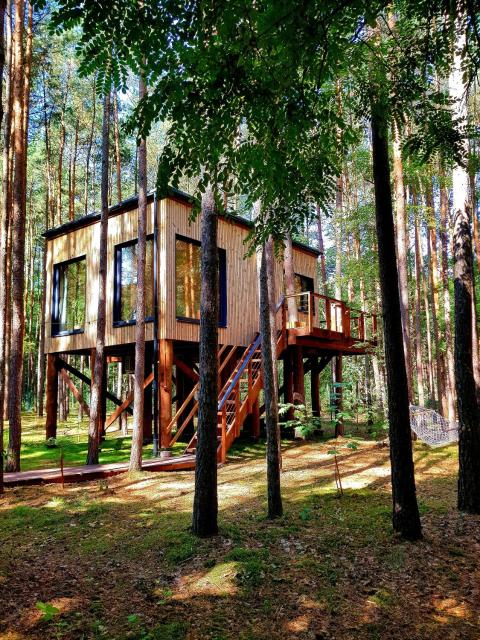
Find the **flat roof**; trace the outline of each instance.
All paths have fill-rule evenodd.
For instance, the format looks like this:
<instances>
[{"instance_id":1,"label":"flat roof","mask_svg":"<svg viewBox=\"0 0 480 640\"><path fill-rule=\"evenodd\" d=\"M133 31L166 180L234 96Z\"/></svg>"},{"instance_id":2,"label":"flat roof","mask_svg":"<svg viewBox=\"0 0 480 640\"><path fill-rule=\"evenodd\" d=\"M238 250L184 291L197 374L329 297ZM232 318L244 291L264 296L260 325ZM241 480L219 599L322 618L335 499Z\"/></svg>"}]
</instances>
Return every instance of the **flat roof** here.
<instances>
[{"instance_id":1,"label":"flat roof","mask_svg":"<svg viewBox=\"0 0 480 640\"><path fill-rule=\"evenodd\" d=\"M52 239L98 222L102 216L99 212L93 212L73 220L62 224L56 227L46 230L42 235L47 239ZM109 207L108 213L109 217L137 208L138 204L138 194ZM171 187L170 194L165 197L168 198L179 200L188 205L192 205L193 197L185 192L175 188ZM245 218L232 214L228 214L222 217L251 230L254 226L254 222ZM293 241L293 245L297 248L307 251L318 257L321 252L316 249L298 241ZM147 193L147 203L153 202L154 198L154 191Z\"/></svg>"}]
</instances>

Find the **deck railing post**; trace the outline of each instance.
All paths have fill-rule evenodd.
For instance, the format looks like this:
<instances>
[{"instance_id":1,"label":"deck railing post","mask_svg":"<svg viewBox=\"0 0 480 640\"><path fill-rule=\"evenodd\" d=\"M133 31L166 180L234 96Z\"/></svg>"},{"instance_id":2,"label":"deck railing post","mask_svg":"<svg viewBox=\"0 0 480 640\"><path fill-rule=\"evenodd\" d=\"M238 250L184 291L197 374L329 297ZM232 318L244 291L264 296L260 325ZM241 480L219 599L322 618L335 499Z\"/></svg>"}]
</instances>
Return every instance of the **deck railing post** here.
<instances>
[{"instance_id":1,"label":"deck railing post","mask_svg":"<svg viewBox=\"0 0 480 640\"><path fill-rule=\"evenodd\" d=\"M225 404L222 410L221 425L221 462L225 464L226 458L226 406Z\"/></svg>"},{"instance_id":2,"label":"deck railing post","mask_svg":"<svg viewBox=\"0 0 480 640\"><path fill-rule=\"evenodd\" d=\"M240 379L237 383L235 390L235 420L234 425L236 437L238 437L240 432L240 423L239 419L240 407Z\"/></svg>"},{"instance_id":3,"label":"deck railing post","mask_svg":"<svg viewBox=\"0 0 480 640\"><path fill-rule=\"evenodd\" d=\"M312 333L313 327L313 323L314 319L313 314L313 294L312 292L308 292L308 329L310 334Z\"/></svg>"},{"instance_id":4,"label":"deck railing post","mask_svg":"<svg viewBox=\"0 0 480 640\"><path fill-rule=\"evenodd\" d=\"M331 329L331 302L329 298L324 298L325 304L326 323L326 327L329 332Z\"/></svg>"},{"instance_id":5,"label":"deck railing post","mask_svg":"<svg viewBox=\"0 0 480 640\"><path fill-rule=\"evenodd\" d=\"M359 322L359 337L361 341L365 341L365 315L363 311L360 313Z\"/></svg>"}]
</instances>

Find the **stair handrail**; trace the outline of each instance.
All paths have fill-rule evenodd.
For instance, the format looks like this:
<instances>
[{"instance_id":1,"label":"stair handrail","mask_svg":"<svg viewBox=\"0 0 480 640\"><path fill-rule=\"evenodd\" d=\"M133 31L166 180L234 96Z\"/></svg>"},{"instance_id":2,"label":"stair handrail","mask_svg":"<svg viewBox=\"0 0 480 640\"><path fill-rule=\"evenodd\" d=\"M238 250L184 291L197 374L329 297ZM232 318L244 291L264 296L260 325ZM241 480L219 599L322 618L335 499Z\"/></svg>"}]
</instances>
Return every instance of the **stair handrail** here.
<instances>
[{"instance_id":1,"label":"stair handrail","mask_svg":"<svg viewBox=\"0 0 480 640\"><path fill-rule=\"evenodd\" d=\"M255 352L261 343L261 335L259 334L251 345L251 346L244 358L231 382L222 396L218 404L218 412L221 412L228 398L231 394L252 358ZM282 296L275 309L275 314L281 309L285 301L285 296Z\"/></svg>"},{"instance_id":2,"label":"stair handrail","mask_svg":"<svg viewBox=\"0 0 480 640\"><path fill-rule=\"evenodd\" d=\"M241 377L247 366L261 342L261 337L262 336L258 335L252 344L246 355L243 360L243 361L224 394L223 395L218 404L218 412L221 412L228 398L236 386L238 381Z\"/></svg>"}]
</instances>

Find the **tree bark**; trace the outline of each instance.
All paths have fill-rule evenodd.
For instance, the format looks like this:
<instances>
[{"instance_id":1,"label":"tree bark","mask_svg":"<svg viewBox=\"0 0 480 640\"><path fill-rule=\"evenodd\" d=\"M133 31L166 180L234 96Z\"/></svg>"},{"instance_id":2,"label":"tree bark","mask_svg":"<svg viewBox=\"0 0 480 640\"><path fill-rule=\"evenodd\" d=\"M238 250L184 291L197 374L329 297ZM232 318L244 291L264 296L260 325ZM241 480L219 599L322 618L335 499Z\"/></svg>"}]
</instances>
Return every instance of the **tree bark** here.
<instances>
[{"instance_id":1,"label":"tree bark","mask_svg":"<svg viewBox=\"0 0 480 640\"><path fill-rule=\"evenodd\" d=\"M20 471L20 466L22 385L23 371L23 342L25 326L24 297L25 227L25 156L24 113L25 102L24 87L24 57L23 44L24 22L24 0L14 0L15 22L13 40L14 64L13 73L13 120L14 142L14 170L13 193L12 232L12 314L9 377L9 440L6 467L6 471Z\"/></svg>"},{"instance_id":2,"label":"tree bark","mask_svg":"<svg viewBox=\"0 0 480 640\"><path fill-rule=\"evenodd\" d=\"M393 173L396 221L396 242L400 297L400 305L403 341L407 374L409 399L411 403L413 395L411 346L409 323L408 270L407 266L408 254L408 243L407 220L403 166L401 147L398 127L394 123L393 128Z\"/></svg>"},{"instance_id":3,"label":"tree bark","mask_svg":"<svg viewBox=\"0 0 480 640\"><path fill-rule=\"evenodd\" d=\"M437 247L436 219L434 205L433 187L431 181L428 182L426 190L427 219L428 261L429 282L431 295L431 301L433 332L435 345L434 368L436 373L438 402L437 409L442 415L446 415L447 411L445 390L444 385L444 374L443 355L441 347L439 320L440 309L439 308L439 287L438 270Z\"/></svg>"},{"instance_id":4,"label":"tree bark","mask_svg":"<svg viewBox=\"0 0 480 640\"><path fill-rule=\"evenodd\" d=\"M415 247L415 341L415 352L417 380L417 388L418 404L425 407L425 398L423 368L422 347L421 314L421 291L423 275L421 255L420 232L418 218L418 212L415 210L414 217ZM417 204L415 193L413 197L414 205Z\"/></svg>"},{"instance_id":5,"label":"tree bark","mask_svg":"<svg viewBox=\"0 0 480 640\"><path fill-rule=\"evenodd\" d=\"M103 106L102 149L101 209L100 230L98 296L96 345L94 364L90 410L87 464L98 464L100 436L100 425L102 418L102 395L105 361L104 355L106 320L107 255L108 227L108 192L109 158L110 103L110 93L107 91L104 97Z\"/></svg>"},{"instance_id":6,"label":"tree bark","mask_svg":"<svg viewBox=\"0 0 480 640\"><path fill-rule=\"evenodd\" d=\"M71 152L69 174L69 220L73 221L75 217L75 206L76 184L76 168L78 144L79 128L79 120L77 117L75 128L73 148Z\"/></svg>"},{"instance_id":7,"label":"tree bark","mask_svg":"<svg viewBox=\"0 0 480 640\"><path fill-rule=\"evenodd\" d=\"M378 245L380 280L382 299L387 384L393 507L393 528L408 539L415 540L421 537L421 527L416 495L410 425L408 387L403 344L403 339L395 248L395 240L388 151L387 128L381 116L380 105L373 103L372 108L371 130L372 134L373 169L375 191L375 208Z\"/></svg>"},{"instance_id":8,"label":"tree bark","mask_svg":"<svg viewBox=\"0 0 480 640\"><path fill-rule=\"evenodd\" d=\"M3 483L4 433L3 421L4 409L4 390L5 380L4 376L5 364L5 315L7 303L6 296L6 289L5 284L0 289L0 416L0 495L4 489ZM6 66L6 87L10 86L10 73L9 66L10 50L10 39L9 34L10 18L7 14L7 39L5 35L6 0L0 0L0 78L3 78L4 70ZM8 232L8 212L5 202L7 198L8 187L3 193L3 201L0 213L0 282L5 283L6 275L6 244ZM10 118L9 113L10 109L9 90L6 90L5 102L7 113L4 124L3 93L3 83L0 83L0 134L2 125L5 131L10 131ZM8 166L8 147L4 153L3 160L5 164L5 154L7 157L7 168Z\"/></svg>"},{"instance_id":9,"label":"tree bark","mask_svg":"<svg viewBox=\"0 0 480 640\"><path fill-rule=\"evenodd\" d=\"M456 164L453 169L453 221L454 267L455 329L455 372L459 425L459 455L458 508L462 511L480 514L480 414L477 398L472 359L472 311L473 289L473 256L470 224L471 202L468 196L468 174L464 166ZM466 124L467 118L466 87L463 72L463 56L466 43L466 19L460 12L455 23L456 39L454 46L453 66L449 82L450 95L454 104L454 115L459 124ZM463 151L465 160L468 153L468 146L464 142Z\"/></svg>"},{"instance_id":10,"label":"tree bark","mask_svg":"<svg viewBox=\"0 0 480 640\"><path fill-rule=\"evenodd\" d=\"M217 431L218 383L218 296L219 290L218 273L217 220L216 204L212 188L208 187L202 198L201 225L201 294L199 362L200 378L199 382L197 439L194 500L192 524L192 532L198 536L210 536L218 534L217 457Z\"/></svg>"},{"instance_id":11,"label":"tree bark","mask_svg":"<svg viewBox=\"0 0 480 640\"><path fill-rule=\"evenodd\" d=\"M294 297L295 291L295 274L293 260L293 252L292 239L290 234L287 234L284 245L284 262L285 284L286 296L294 296L292 297L287 297L288 319L291 324L296 323L298 320L297 298Z\"/></svg>"},{"instance_id":12,"label":"tree bark","mask_svg":"<svg viewBox=\"0 0 480 640\"><path fill-rule=\"evenodd\" d=\"M320 267L322 290L323 295L327 295L327 282L326 265L324 245L322 225L322 221L321 210L319 205L317 205L317 227L318 249L320 253L319 259L320 261Z\"/></svg>"},{"instance_id":13,"label":"tree bark","mask_svg":"<svg viewBox=\"0 0 480 640\"><path fill-rule=\"evenodd\" d=\"M117 192L117 196L118 202L122 202L122 189L121 164L120 142L119 127L118 99L117 91L114 90L113 96L113 100L114 130L115 153L116 163L116 174ZM138 149L138 153L141 151Z\"/></svg>"},{"instance_id":14,"label":"tree bark","mask_svg":"<svg viewBox=\"0 0 480 640\"><path fill-rule=\"evenodd\" d=\"M445 184L445 175L442 165L439 172L440 180L440 231L441 253L441 276L443 292L444 310L445 338L445 360L446 376L445 380L447 388L447 408L449 420L455 420L455 381L454 366L453 343L451 324L451 307L449 283L448 268L449 223L449 210L448 193Z\"/></svg>"},{"instance_id":15,"label":"tree bark","mask_svg":"<svg viewBox=\"0 0 480 640\"><path fill-rule=\"evenodd\" d=\"M278 410L273 361L274 355L272 351L270 301L267 274L267 266L266 247L264 246L262 251L260 273L260 333L262 341L262 359L265 411L265 422L267 438L267 482L268 504L268 518L280 517L283 512L280 482L280 449L278 422Z\"/></svg>"},{"instance_id":16,"label":"tree bark","mask_svg":"<svg viewBox=\"0 0 480 640\"><path fill-rule=\"evenodd\" d=\"M147 213L147 153L146 138L141 138L138 147L138 165L139 188L138 211L137 274L136 324L135 333L135 367L133 429L130 462L129 471L141 471L142 463L142 458L145 396L144 389L145 363L145 298L146 294L145 279L146 245ZM144 81L141 77L139 84L139 100L142 100L146 93Z\"/></svg>"},{"instance_id":17,"label":"tree bark","mask_svg":"<svg viewBox=\"0 0 480 640\"><path fill-rule=\"evenodd\" d=\"M84 188L84 214L87 215L89 206L89 189L90 167L90 161L95 127L96 111L96 76L93 79L92 114L92 119L87 149L85 169ZM107 202L108 200L108 187L107 189Z\"/></svg>"}]
</instances>

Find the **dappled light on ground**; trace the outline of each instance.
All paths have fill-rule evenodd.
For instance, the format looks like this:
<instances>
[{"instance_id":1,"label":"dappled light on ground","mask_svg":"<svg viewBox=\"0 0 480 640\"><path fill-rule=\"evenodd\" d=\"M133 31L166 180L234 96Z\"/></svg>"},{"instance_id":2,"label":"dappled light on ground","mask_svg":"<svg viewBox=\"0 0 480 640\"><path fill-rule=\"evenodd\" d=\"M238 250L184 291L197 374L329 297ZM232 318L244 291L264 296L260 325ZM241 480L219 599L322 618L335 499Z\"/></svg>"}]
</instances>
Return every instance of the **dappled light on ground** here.
<instances>
[{"instance_id":1,"label":"dappled light on ground","mask_svg":"<svg viewBox=\"0 0 480 640\"><path fill-rule=\"evenodd\" d=\"M478 531L480 518L459 514L455 508L457 454L454 446L433 450L416 443L417 483L425 539L413 545L399 540L392 531L388 448L359 440L356 452L345 448L346 439L335 444L344 493L341 497L335 487L332 442L314 442L284 447L282 482L286 515L273 523L265 519L266 501L265 459L262 452L236 458L219 470L220 535L212 539L195 539L189 531L194 486L192 473L127 475L79 485L31 487L8 490L0 508L0 533L4 542L0 560L1 640L94 639L121 640L131 638L278 640L288 638L320 640L433 639L477 640L480 635L480 561ZM37 601L53 604L60 612L45 622L36 606Z\"/></svg>"}]
</instances>

